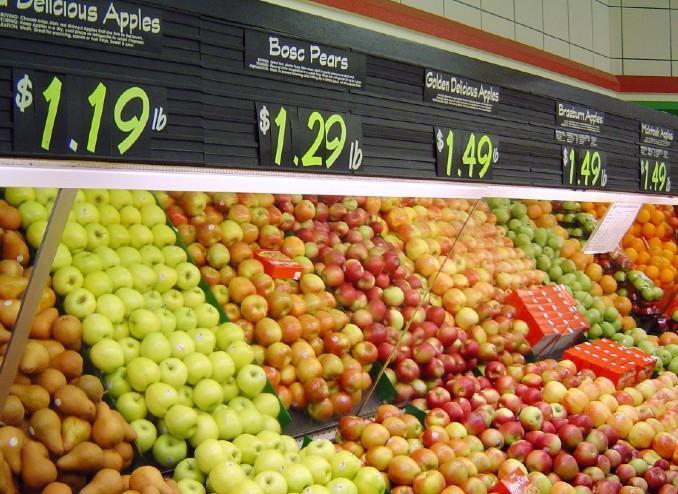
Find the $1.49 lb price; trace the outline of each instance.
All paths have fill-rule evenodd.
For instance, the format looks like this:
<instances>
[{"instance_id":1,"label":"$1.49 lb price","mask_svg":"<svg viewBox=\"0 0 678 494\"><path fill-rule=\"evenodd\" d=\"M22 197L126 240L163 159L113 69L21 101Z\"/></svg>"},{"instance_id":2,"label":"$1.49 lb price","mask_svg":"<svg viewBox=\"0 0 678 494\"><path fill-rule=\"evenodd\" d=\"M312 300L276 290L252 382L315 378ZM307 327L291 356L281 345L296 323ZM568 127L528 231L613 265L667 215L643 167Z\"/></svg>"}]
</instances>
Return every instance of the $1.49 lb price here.
<instances>
[{"instance_id":1,"label":"$1.49 lb price","mask_svg":"<svg viewBox=\"0 0 678 494\"><path fill-rule=\"evenodd\" d=\"M478 132L456 130L440 127L434 127L434 142L436 150L437 164L437 176L454 179L491 180L493 174L493 167L499 160L499 143L496 137Z\"/></svg>"},{"instance_id":2,"label":"$1.49 lb price","mask_svg":"<svg viewBox=\"0 0 678 494\"><path fill-rule=\"evenodd\" d=\"M276 104L258 103L256 106L260 164L265 166L290 167L313 171L325 170L334 173L351 172L359 169L362 164L363 152L361 148L362 132L360 118L350 114L329 112Z\"/></svg>"},{"instance_id":3,"label":"$1.49 lb price","mask_svg":"<svg viewBox=\"0 0 678 494\"><path fill-rule=\"evenodd\" d=\"M671 191L671 177L670 179L671 167L669 162L647 159L640 159L640 187L641 191L646 192L667 193Z\"/></svg>"},{"instance_id":4,"label":"$1.49 lb price","mask_svg":"<svg viewBox=\"0 0 678 494\"><path fill-rule=\"evenodd\" d=\"M587 187L604 188L608 180L606 168L607 164L606 154L604 152L581 148L577 148L570 146L562 146L563 184L572 187Z\"/></svg>"},{"instance_id":5,"label":"$1.49 lb price","mask_svg":"<svg viewBox=\"0 0 678 494\"><path fill-rule=\"evenodd\" d=\"M29 71L16 71L15 78L14 113L15 117L14 150L27 152L116 157L124 156L151 157L150 132L161 132L167 125L168 117L163 107L165 100L164 92L160 88L144 87L118 82Z\"/></svg>"}]
</instances>

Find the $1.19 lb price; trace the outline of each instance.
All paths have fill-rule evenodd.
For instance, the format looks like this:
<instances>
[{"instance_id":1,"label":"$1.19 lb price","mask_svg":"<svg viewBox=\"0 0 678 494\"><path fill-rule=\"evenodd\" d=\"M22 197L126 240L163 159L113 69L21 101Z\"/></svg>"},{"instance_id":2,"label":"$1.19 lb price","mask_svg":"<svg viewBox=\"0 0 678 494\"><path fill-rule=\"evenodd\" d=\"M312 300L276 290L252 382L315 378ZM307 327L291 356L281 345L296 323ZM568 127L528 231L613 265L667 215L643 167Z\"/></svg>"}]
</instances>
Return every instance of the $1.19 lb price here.
<instances>
[{"instance_id":1,"label":"$1.19 lb price","mask_svg":"<svg viewBox=\"0 0 678 494\"><path fill-rule=\"evenodd\" d=\"M570 146L562 146L563 184L572 187L588 187L605 188L608 180L606 168L607 166L606 154L600 151L596 151L589 149L577 148Z\"/></svg>"},{"instance_id":2,"label":"$1.19 lb price","mask_svg":"<svg viewBox=\"0 0 678 494\"><path fill-rule=\"evenodd\" d=\"M137 86L118 82L29 71L16 71L15 78L14 113L15 117L14 150L30 152L85 155L150 157L150 132L161 132L166 127L168 118L163 107L165 103L164 91L158 88Z\"/></svg>"},{"instance_id":3,"label":"$1.19 lb price","mask_svg":"<svg viewBox=\"0 0 678 494\"><path fill-rule=\"evenodd\" d=\"M361 148L362 130L359 118L350 114L329 112L276 104L258 103L256 106L260 164L265 166L290 167L313 171L318 170L326 170L334 173L351 172L359 169L362 164L363 152Z\"/></svg>"},{"instance_id":4,"label":"$1.19 lb price","mask_svg":"<svg viewBox=\"0 0 678 494\"><path fill-rule=\"evenodd\" d=\"M434 142L436 150L437 164L437 176L454 179L490 180L493 175L493 167L499 160L499 144L496 137L478 132L456 130L440 127L434 127Z\"/></svg>"},{"instance_id":5,"label":"$1.19 lb price","mask_svg":"<svg viewBox=\"0 0 678 494\"><path fill-rule=\"evenodd\" d=\"M640 159L640 187L641 191L646 192L667 193L671 191L671 180L670 176L671 168L670 163L663 161L648 159Z\"/></svg>"}]
</instances>

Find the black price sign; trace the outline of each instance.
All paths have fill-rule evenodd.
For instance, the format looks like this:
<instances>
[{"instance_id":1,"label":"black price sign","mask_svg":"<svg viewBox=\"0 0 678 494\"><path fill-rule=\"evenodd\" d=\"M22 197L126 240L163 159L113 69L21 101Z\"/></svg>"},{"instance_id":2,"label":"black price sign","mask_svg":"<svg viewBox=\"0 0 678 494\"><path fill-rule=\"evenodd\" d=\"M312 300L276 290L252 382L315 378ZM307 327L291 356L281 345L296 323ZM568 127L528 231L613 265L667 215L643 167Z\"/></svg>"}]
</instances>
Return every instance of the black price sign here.
<instances>
[{"instance_id":1,"label":"black price sign","mask_svg":"<svg viewBox=\"0 0 678 494\"><path fill-rule=\"evenodd\" d=\"M14 81L14 150L34 153L71 154L82 156L127 157L150 157L151 152L150 139L151 133L164 130L169 119L163 107L165 100L164 89L103 80L30 71L16 71Z\"/></svg>"},{"instance_id":2,"label":"black price sign","mask_svg":"<svg viewBox=\"0 0 678 494\"><path fill-rule=\"evenodd\" d=\"M603 152L585 148L578 148L570 146L562 146L563 184L571 187L602 188L606 187L607 181L607 155Z\"/></svg>"},{"instance_id":3,"label":"black price sign","mask_svg":"<svg viewBox=\"0 0 678 494\"><path fill-rule=\"evenodd\" d=\"M260 164L266 166L294 167L309 170L326 170L335 173L349 173L357 170L362 166L363 152L361 148L362 128L360 118L347 113L338 113L274 104L259 103L256 105Z\"/></svg>"},{"instance_id":4,"label":"black price sign","mask_svg":"<svg viewBox=\"0 0 678 494\"><path fill-rule=\"evenodd\" d=\"M640 159L640 188L642 192L667 193L671 191L671 166L669 162L650 159Z\"/></svg>"},{"instance_id":5,"label":"black price sign","mask_svg":"<svg viewBox=\"0 0 678 494\"><path fill-rule=\"evenodd\" d=\"M434 144L436 149L437 167L437 176L454 179L489 180L493 177L493 167L499 160L499 143L496 137L478 132L451 129L442 127L434 127Z\"/></svg>"}]
</instances>

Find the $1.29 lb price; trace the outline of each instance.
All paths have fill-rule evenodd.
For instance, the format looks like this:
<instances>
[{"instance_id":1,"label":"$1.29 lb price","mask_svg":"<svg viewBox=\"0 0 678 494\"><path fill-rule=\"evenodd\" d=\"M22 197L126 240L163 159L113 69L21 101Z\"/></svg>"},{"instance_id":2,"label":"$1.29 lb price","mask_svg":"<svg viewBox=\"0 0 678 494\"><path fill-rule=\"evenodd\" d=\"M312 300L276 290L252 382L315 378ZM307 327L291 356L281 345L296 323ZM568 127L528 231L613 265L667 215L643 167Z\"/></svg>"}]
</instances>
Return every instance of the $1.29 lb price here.
<instances>
[{"instance_id":1,"label":"$1.29 lb price","mask_svg":"<svg viewBox=\"0 0 678 494\"><path fill-rule=\"evenodd\" d=\"M671 164L664 161L649 159L640 159L640 188L642 192L667 193L671 191L671 180L670 176L671 170Z\"/></svg>"},{"instance_id":2,"label":"$1.29 lb price","mask_svg":"<svg viewBox=\"0 0 678 494\"><path fill-rule=\"evenodd\" d=\"M434 127L434 144L436 149L437 167L437 176L452 179L490 180L493 175L493 167L499 160L499 143L496 137L477 132L457 130L441 127Z\"/></svg>"},{"instance_id":3,"label":"$1.29 lb price","mask_svg":"<svg viewBox=\"0 0 678 494\"><path fill-rule=\"evenodd\" d=\"M362 130L360 119L354 115L343 113L334 113L278 104L257 103L256 108L259 145L259 160L261 165L268 166L295 168L306 171L327 171L333 173L346 173L358 170L362 166L363 152L361 148Z\"/></svg>"},{"instance_id":4,"label":"$1.29 lb price","mask_svg":"<svg viewBox=\"0 0 678 494\"><path fill-rule=\"evenodd\" d=\"M97 156L114 157L131 156L139 158L151 156L150 136L152 132L160 132L167 126L168 118L163 107L165 100L164 90L154 87L142 87L126 83L64 75L57 75L32 71L15 71L14 118L14 150L35 153L73 154L83 156Z\"/></svg>"},{"instance_id":5,"label":"$1.29 lb price","mask_svg":"<svg viewBox=\"0 0 678 494\"><path fill-rule=\"evenodd\" d=\"M574 187L602 188L606 187L608 179L606 168L607 166L607 157L605 153L600 151L595 151L591 149L577 148L570 146L562 146L562 157L563 185Z\"/></svg>"}]
</instances>

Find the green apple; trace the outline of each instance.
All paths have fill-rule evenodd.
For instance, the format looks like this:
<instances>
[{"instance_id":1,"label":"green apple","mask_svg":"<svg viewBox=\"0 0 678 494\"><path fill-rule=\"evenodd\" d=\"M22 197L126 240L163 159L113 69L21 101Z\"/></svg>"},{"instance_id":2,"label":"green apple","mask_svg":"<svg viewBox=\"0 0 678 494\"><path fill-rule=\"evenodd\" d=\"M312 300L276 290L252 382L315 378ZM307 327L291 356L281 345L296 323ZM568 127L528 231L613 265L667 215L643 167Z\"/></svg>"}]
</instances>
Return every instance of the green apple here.
<instances>
[{"instance_id":1,"label":"green apple","mask_svg":"<svg viewBox=\"0 0 678 494\"><path fill-rule=\"evenodd\" d=\"M115 223L113 224L108 224L106 227L109 233L109 247L116 249L127 246L129 246L130 240L129 232L126 227L120 224Z\"/></svg>"},{"instance_id":2,"label":"green apple","mask_svg":"<svg viewBox=\"0 0 678 494\"><path fill-rule=\"evenodd\" d=\"M48 217L48 212L45 206L36 200L31 201L27 201L21 204L18 208L21 218L22 228L27 229L32 224L38 221L45 221Z\"/></svg>"},{"instance_id":3,"label":"green apple","mask_svg":"<svg viewBox=\"0 0 678 494\"><path fill-rule=\"evenodd\" d=\"M163 434L158 437L153 446L152 451L154 459L162 466L168 468L173 467L187 456L187 444L183 439L175 437L169 434Z\"/></svg>"},{"instance_id":4,"label":"green apple","mask_svg":"<svg viewBox=\"0 0 678 494\"><path fill-rule=\"evenodd\" d=\"M98 206L102 204L106 204L109 203L110 197L109 191L106 189L86 189L83 191L87 201L94 204Z\"/></svg>"},{"instance_id":5,"label":"green apple","mask_svg":"<svg viewBox=\"0 0 678 494\"><path fill-rule=\"evenodd\" d=\"M118 341L129 336L129 330L127 322L125 320L113 324L113 339Z\"/></svg>"},{"instance_id":6,"label":"green apple","mask_svg":"<svg viewBox=\"0 0 678 494\"><path fill-rule=\"evenodd\" d=\"M306 487L302 492L302 494L330 494L330 492L326 486L319 484L313 484L313 485Z\"/></svg>"},{"instance_id":7,"label":"green apple","mask_svg":"<svg viewBox=\"0 0 678 494\"><path fill-rule=\"evenodd\" d=\"M74 212L75 221L83 226L92 223L98 223L100 218L98 208L93 204L88 202L82 201L84 202L76 202L72 209L73 214Z\"/></svg>"},{"instance_id":8,"label":"green apple","mask_svg":"<svg viewBox=\"0 0 678 494\"><path fill-rule=\"evenodd\" d=\"M175 267L184 262L187 262L187 256L186 251L182 248L178 246L174 245L166 245L161 248L164 258L164 264L170 267Z\"/></svg>"},{"instance_id":9,"label":"green apple","mask_svg":"<svg viewBox=\"0 0 678 494\"><path fill-rule=\"evenodd\" d=\"M161 377L161 374L159 366L151 360L141 356L134 359L127 364L127 379L131 387L138 392L144 392L152 383L159 382Z\"/></svg>"},{"instance_id":10,"label":"green apple","mask_svg":"<svg viewBox=\"0 0 678 494\"><path fill-rule=\"evenodd\" d=\"M212 328L218 325L220 317L219 311L215 307L208 303L201 303L194 309L196 314L198 326L204 328Z\"/></svg>"},{"instance_id":11,"label":"green apple","mask_svg":"<svg viewBox=\"0 0 678 494\"><path fill-rule=\"evenodd\" d=\"M98 204L97 207L99 211L100 224L107 226L113 224L120 224L120 214L116 208L109 204Z\"/></svg>"},{"instance_id":12,"label":"green apple","mask_svg":"<svg viewBox=\"0 0 678 494\"><path fill-rule=\"evenodd\" d=\"M288 435L280 435L280 439L285 452L298 452L298 446L296 440L292 437Z\"/></svg>"},{"instance_id":13,"label":"green apple","mask_svg":"<svg viewBox=\"0 0 678 494\"><path fill-rule=\"evenodd\" d=\"M159 364L161 361L170 357L172 353L172 348L166 336L163 333L157 332L146 334L143 339L140 346L140 355L148 358Z\"/></svg>"},{"instance_id":14,"label":"green apple","mask_svg":"<svg viewBox=\"0 0 678 494\"><path fill-rule=\"evenodd\" d=\"M350 452L345 450L334 453L329 459L332 470L332 478L345 478L351 480L356 476L361 467L361 463L359 459Z\"/></svg>"},{"instance_id":15,"label":"green apple","mask_svg":"<svg viewBox=\"0 0 678 494\"><path fill-rule=\"evenodd\" d=\"M101 260L98 255L94 254L90 252L83 251L77 253L73 255L72 265L81 271L84 276L92 272L98 271L102 270L102 265Z\"/></svg>"},{"instance_id":16,"label":"green apple","mask_svg":"<svg viewBox=\"0 0 678 494\"><path fill-rule=\"evenodd\" d=\"M189 440L190 445L195 448L208 439L218 439L219 435L219 431L216 423L210 414L206 413L199 413L196 426L196 430Z\"/></svg>"},{"instance_id":17,"label":"green apple","mask_svg":"<svg viewBox=\"0 0 678 494\"><path fill-rule=\"evenodd\" d=\"M257 474L255 478L255 481L259 486L264 494L287 494L287 484L285 479L282 474L277 471L264 471Z\"/></svg>"},{"instance_id":18,"label":"green apple","mask_svg":"<svg viewBox=\"0 0 678 494\"><path fill-rule=\"evenodd\" d=\"M84 226L87 233L88 238L87 243L87 249L94 250L100 247L104 247L109 245L110 241L110 234L107 228L98 223L91 223Z\"/></svg>"},{"instance_id":19,"label":"green apple","mask_svg":"<svg viewBox=\"0 0 678 494\"><path fill-rule=\"evenodd\" d=\"M251 400L243 396L238 396L228 401L228 406L237 412L248 410L256 410Z\"/></svg>"},{"instance_id":20,"label":"green apple","mask_svg":"<svg viewBox=\"0 0 678 494\"><path fill-rule=\"evenodd\" d=\"M253 402L256 408L264 415L272 417L278 417L280 410L280 403L278 399L274 394L270 393L261 393L253 398Z\"/></svg>"},{"instance_id":21,"label":"green apple","mask_svg":"<svg viewBox=\"0 0 678 494\"><path fill-rule=\"evenodd\" d=\"M35 194L35 199L39 202L44 205L54 202L58 193L58 188L34 188Z\"/></svg>"},{"instance_id":22,"label":"green apple","mask_svg":"<svg viewBox=\"0 0 678 494\"><path fill-rule=\"evenodd\" d=\"M109 203L118 210L119 210L126 206L131 206L133 203L132 195L129 190L119 189L113 189L109 191Z\"/></svg>"},{"instance_id":23,"label":"green apple","mask_svg":"<svg viewBox=\"0 0 678 494\"><path fill-rule=\"evenodd\" d=\"M242 463L253 465L257 457L263 451L263 445L259 439L254 435L247 433L242 433L233 440L233 444L240 450L242 457Z\"/></svg>"},{"instance_id":24,"label":"green apple","mask_svg":"<svg viewBox=\"0 0 678 494\"><path fill-rule=\"evenodd\" d=\"M282 470L282 475L284 476L287 483L289 492L302 492L307 487L313 484L313 478L311 473L305 465L297 463L287 463Z\"/></svg>"},{"instance_id":25,"label":"green apple","mask_svg":"<svg viewBox=\"0 0 678 494\"><path fill-rule=\"evenodd\" d=\"M235 365L231 357L225 351L216 351L209 354L209 358L212 364L213 371L212 376L216 381L221 382L225 381L226 379L235 375Z\"/></svg>"},{"instance_id":26,"label":"green apple","mask_svg":"<svg viewBox=\"0 0 678 494\"><path fill-rule=\"evenodd\" d=\"M118 340L123 352L125 364L127 364L136 358L140 356L140 342L134 338L128 337L124 337Z\"/></svg>"},{"instance_id":27,"label":"green apple","mask_svg":"<svg viewBox=\"0 0 678 494\"><path fill-rule=\"evenodd\" d=\"M130 317L132 313L143 308L145 305L145 301L142 294L132 288L126 287L121 287L113 293L118 296L125 306L125 316Z\"/></svg>"},{"instance_id":28,"label":"green apple","mask_svg":"<svg viewBox=\"0 0 678 494\"><path fill-rule=\"evenodd\" d=\"M133 391L122 394L116 401L116 408L126 421L130 423L145 418L147 414L147 405L143 395Z\"/></svg>"},{"instance_id":29,"label":"green apple","mask_svg":"<svg viewBox=\"0 0 678 494\"><path fill-rule=\"evenodd\" d=\"M145 203L140 207L140 211L142 219L142 224L150 228L155 225L161 224L165 224L166 220L165 213L157 204L153 203Z\"/></svg>"},{"instance_id":30,"label":"green apple","mask_svg":"<svg viewBox=\"0 0 678 494\"><path fill-rule=\"evenodd\" d=\"M171 311L175 312L184 306L183 295L177 289L171 289L161 294L162 295L164 307ZM196 326L197 324L197 317L196 319Z\"/></svg>"},{"instance_id":31,"label":"green apple","mask_svg":"<svg viewBox=\"0 0 678 494\"><path fill-rule=\"evenodd\" d=\"M213 332L203 327L201 328L197 328L187 331L189 335L194 340L196 352L206 355L210 355L214 350L216 343L216 338Z\"/></svg>"},{"instance_id":32,"label":"green apple","mask_svg":"<svg viewBox=\"0 0 678 494\"><path fill-rule=\"evenodd\" d=\"M226 351L232 359L235 365L237 370L241 369L247 365L251 364L254 360L254 352L249 344L244 341L236 341L228 345Z\"/></svg>"},{"instance_id":33,"label":"green apple","mask_svg":"<svg viewBox=\"0 0 678 494\"><path fill-rule=\"evenodd\" d=\"M120 265L116 265L106 269L106 272L110 278L113 284L114 290L118 290L118 289L123 287L132 288L133 284L132 276L128 269L124 266Z\"/></svg>"},{"instance_id":34,"label":"green apple","mask_svg":"<svg viewBox=\"0 0 678 494\"><path fill-rule=\"evenodd\" d=\"M182 290L189 290L195 287L197 287L201 279L201 275L198 267L191 263L187 262L179 263L176 268L178 276L177 287Z\"/></svg>"},{"instance_id":35,"label":"green apple","mask_svg":"<svg viewBox=\"0 0 678 494\"><path fill-rule=\"evenodd\" d=\"M94 253L100 258L102 264L102 268L106 270L114 266L120 265L120 260L119 256L115 250L110 247L106 246L102 246L94 249Z\"/></svg>"},{"instance_id":36,"label":"green apple","mask_svg":"<svg viewBox=\"0 0 678 494\"><path fill-rule=\"evenodd\" d=\"M151 231L153 236L153 245L160 248L170 245L174 245L176 242L176 235L173 229L165 224L159 224L151 227Z\"/></svg>"},{"instance_id":37,"label":"green apple","mask_svg":"<svg viewBox=\"0 0 678 494\"><path fill-rule=\"evenodd\" d=\"M263 427L262 431L268 431L273 432L279 434L283 431L280 423L277 418L262 414L263 423Z\"/></svg>"},{"instance_id":38,"label":"green apple","mask_svg":"<svg viewBox=\"0 0 678 494\"><path fill-rule=\"evenodd\" d=\"M283 455L279 450L273 449L263 449L257 456L253 464L255 475L265 471L273 471L277 472L281 471L286 462L286 461Z\"/></svg>"},{"instance_id":39,"label":"green apple","mask_svg":"<svg viewBox=\"0 0 678 494\"><path fill-rule=\"evenodd\" d=\"M147 406L149 412L156 417L163 418L167 412L169 408L177 404L179 398L177 390L171 385L161 382L156 382L149 385L144 394L145 399Z\"/></svg>"},{"instance_id":40,"label":"green apple","mask_svg":"<svg viewBox=\"0 0 678 494\"><path fill-rule=\"evenodd\" d=\"M219 438L225 440L231 440L240 435L243 431L243 429L240 417L236 412L226 405L221 404L216 407L212 414L219 431Z\"/></svg>"},{"instance_id":41,"label":"green apple","mask_svg":"<svg viewBox=\"0 0 678 494\"><path fill-rule=\"evenodd\" d=\"M193 407L194 405L192 395L193 397L193 388L188 385L183 385L178 389L179 393L179 403L186 406Z\"/></svg>"},{"instance_id":42,"label":"green apple","mask_svg":"<svg viewBox=\"0 0 678 494\"><path fill-rule=\"evenodd\" d=\"M209 474L216 465L226 460L227 459L221 444L217 439L212 438L208 438L196 447L194 453L197 470L203 474Z\"/></svg>"},{"instance_id":43,"label":"green apple","mask_svg":"<svg viewBox=\"0 0 678 494\"><path fill-rule=\"evenodd\" d=\"M83 226L74 222L69 222L64 226L64 231L61 238L61 242L67 246L72 253L76 252L86 247L87 243L87 232Z\"/></svg>"},{"instance_id":44,"label":"green apple","mask_svg":"<svg viewBox=\"0 0 678 494\"><path fill-rule=\"evenodd\" d=\"M142 258L139 250L130 246L117 247L116 252L119 257L121 265L127 267L136 264L142 264Z\"/></svg>"},{"instance_id":45,"label":"green apple","mask_svg":"<svg viewBox=\"0 0 678 494\"><path fill-rule=\"evenodd\" d=\"M188 439L196 432L198 415L197 411L190 407L183 405L174 405L165 412L164 420L170 434L181 439Z\"/></svg>"},{"instance_id":46,"label":"green apple","mask_svg":"<svg viewBox=\"0 0 678 494\"><path fill-rule=\"evenodd\" d=\"M123 394L132 390L130 385L127 380L126 368L119 368L112 372L104 375L103 384L108 393L112 398L116 399Z\"/></svg>"},{"instance_id":47,"label":"green apple","mask_svg":"<svg viewBox=\"0 0 678 494\"><path fill-rule=\"evenodd\" d=\"M197 317L194 310L188 307L182 307L173 312L174 314L176 322L176 329L178 330L187 332L196 328L197 328Z\"/></svg>"},{"instance_id":48,"label":"green apple","mask_svg":"<svg viewBox=\"0 0 678 494\"><path fill-rule=\"evenodd\" d=\"M314 440L310 443L301 451L302 455L312 455L323 457L328 460L334 456L336 450L332 442L326 439L318 439Z\"/></svg>"},{"instance_id":49,"label":"green apple","mask_svg":"<svg viewBox=\"0 0 678 494\"><path fill-rule=\"evenodd\" d=\"M324 485L332 479L332 470L329 462L325 457L316 455L304 455L302 458L302 464L305 465L312 474L314 483Z\"/></svg>"},{"instance_id":50,"label":"green apple","mask_svg":"<svg viewBox=\"0 0 678 494\"><path fill-rule=\"evenodd\" d=\"M113 334L113 325L107 317L97 313L91 313L84 318L82 322L82 341L88 346L92 346L98 342L106 338L112 338Z\"/></svg>"},{"instance_id":51,"label":"green apple","mask_svg":"<svg viewBox=\"0 0 678 494\"><path fill-rule=\"evenodd\" d=\"M187 458L178 463L173 474L173 480L177 481L186 480L188 479L196 481L202 484L205 482L206 478L205 474L199 469L195 458Z\"/></svg>"},{"instance_id":52,"label":"green apple","mask_svg":"<svg viewBox=\"0 0 678 494\"><path fill-rule=\"evenodd\" d=\"M134 337L141 340L147 335L156 332L160 332L160 322L157 317L152 311L145 309L136 309L129 317L128 323L129 325L130 334Z\"/></svg>"},{"instance_id":53,"label":"green apple","mask_svg":"<svg viewBox=\"0 0 678 494\"><path fill-rule=\"evenodd\" d=\"M239 390L234 376L227 378L221 382L224 396L224 402L229 401L239 395Z\"/></svg>"},{"instance_id":54,"label":"green apple","mask_svg":"<svg viewBox=\"0 0 678 494\"><path fill-rule=\"evenodd\" d=\"M142 293L151 290L157 281L157 275L153 268L147 265L140 263L135 263L128 266L128 267L133 279L133 288Z\"/></svg>"},{"instance_id":55,"label":"green apple","mask_svg":"<svg viewBox=\"0 0 678 494\"><path fill-rule=\"evenodd\" d=\"M38 220L29 226L26 232L26 239L31 247L35 249L39 248L45 233L47 226L47 220Z\"/></svg>"},{"instance_id":56,"label":"green apple","mask_svg":"<svg viewBox=\"0 0 678 494\"><path fill-rule=\"evenodd\" d=\"M164 305L162 295L158 292L154 290L150 290L143 293L145 302L145 308L152 311L155 311L159 309Z\"/></svg>"},{"instance_id":57,"label":"green apple","mask_svg":"<svg viewBox=\"0 0 678 494\"><path fill-rule=\"evenodd\" d=\"M219 284L211 286L211 290L218 304L222 306L229 302L229 295L228 288L222 284Z\"/></svg>"},{"instance_id":58,"label":"green apple","mask_svg":"<svg viewBox=\"0 0 678 494\"><path fill-rule=\"evenodd\" d=\"M168 335L175 332L176 326L176 319L174 315L171 311L164 307L161 307L152 311L158 319L160 324L160 330L163 334Z\"/></svg>"},{"instance_id":59,"label":"green apple","mask_svg":"<svg viewBox=\"0 0 678 494\"><path fill-rule=\"evenodd\" d=\"M118 296L111 293L105 293L97 297L97 305L96 312L106 317L114 324L122 322L125 314L125 307L122 301Z\"/></svg>"},{"instance_id":60,"label":"green apple","mask_svg":"<svg viewBox=\"0 0 678 494\"><path fill-rule=\"evenodd\" d=\"M284 454L286 458L288 463L301 463L301 456L298 451L286 451Z\"/></svg>"},{"instance_id":61,"label":"green apple","mask_svg":"<svg viewBox=\"0 0 678 494\"><path fill-rule=\"evenodd\" d=\"M120 223L129 229L133 225L141 223L141 214L139 210L133 206L129 205L123 207L119 209L120 217ZM130 236L131 238L131 231Z\"/></svg>"},{"instance_id":62,"label":"green apple","mask_svg":"<svg viewBox=\"0 0 678 494\"><path fill-rule=\"evenodd\" d=\"M245 335L241 326L231 322L226 322L216 327L215 331L217 348L221 350L226 350L230 344L236 341L245 341Z\"/></svg>"},{"instance_id":63,"label":"green apple","mask_svg":"<svg viewBox=\"0 0 678 494\"><path fill-rule=\"evenodd\" d=\"M152 267L158 264L164 263L164 257L160 249L152 245L145 245L139 248L139 252L142 258L143 263Z\"/></svg>"},{"instance_id":64,"label":"green apple","mask_svg":"<svg viewBox=\"0 0 678 494\"><path fill-rule=\"evenodd\" d=\"M263 416L254 407L253 409L243 410L237 412L240 416L243 427L243 432L251 434L257 434L263 430Z\"/></svg>"},{"instance_id":65,"label":"green apple","mask_svg":"<svg viewBox=\"0 0 678 494\"><path fill-rule=\"evenodd\" d=\"M170 385L179 390L186 382L188 375L188 370L185 364L178 358L171 357L165 359L158 364L161 372L161 376L160 381Z\"/></svg>"},{"instance_id":66,"label":"green apple","mask_svg":"<svg viewBox=\"0 0 678 494\"><path fill-rule=\"evenodd\" d=\"M155 264L153 267L157 276L157 280L153 288L160 293L163 294L173 288L176 284L178 276L175 269L164 264Z\"/></svg>"},{"instance_id":67,"label":"green apple","mask_svg":"<svg viewBox=\"0 0 678 494\"><path fill-rule=\"evenodd\" d=\"M150 229L144 225L140 224L133 224L129 226L130 241L130 245L135 248L139 249L142 247L153 243L153 235Z\"/></svg>"},{"instance_id":68,"label":"green apple","mask_svg":"<svg viewBox=\"0 0 678 494\"><path fill-rule=\"evenodd\" d=\"M235 493L237 485L246 480L246 476L241 469L239 464L229 460L222 460L215 464L209 473L208 480L211 490L216 494L228 494Z\"/></svg>"},{"instance_id":69,"label":"green apple","mask_svg":"<svg viewBox=\"0 0 678 494\"><path fill-rule=\"evenodd\" d=\"M157 432L154 424L148 420L142 418L132 421L130 425L137 435L135 442L137 447L142 454L150 450L155 442L157 437Z\"/></svg>"},{"instance_id":70,"label":"green apple","mask_svg":"<svg viewBox=\"0 0 678 494\"><path fill-rule=\"evenodd\" d=\"M102 338L94 344L90 350L89 357L96 368L105 373L111 372L118 368L122 367L125 363L124 353L119 343L112 339L106 338Z\"/></svg>"},{"instance_id":71,"label":"green apple","mask_svg":"<svg viewBox=\"0 0 678 494\"><path fill-rule=\"evenodd\" d=\"M82 287L84 282L84 277L79 269L78 269L73 266L70 265L59 268L54 274L52 280L52 287L57 294L62 296L66 296L74 290Z\"/></svg>"},{"instance_id":72,"label":"green apple","mask_svg":"<svg viewBox=\"0 0 678 494\"><path fill-rule=\"evenodd\" d=\"M196 406L202 410L207 412L211 412L216 409L217 406L223 403L223 391L220 383L213 379L202 379L194 385L193 400Z\"/></svg>"},{"instance_id":73,"label":"green apple","mask_svg":"<svg viewBox=\"0 0 678 494\"><path fill-rule=\"evenodd\" d=\"M180 494L206 494L206 490L203 482L198 481L193 479L183 479L176 482Z\"/></svg>"},{"instance_id":74,"label":"green apple","mask_svg":"<svg viewBox=\"0 0 678 494\"><path fill-rule=\"evenodd\" d=\"M384 494L386 487L384 479L380 471L373 467L363 467L358 472L353 480L353 482L356 487L359 494Z\"/></svg>"},{"instance_id":75,"label":"green apple","mask_svg":"<svg viewBox=\"0 0 678 494\"><path fill-rule=\"evenodd\" d=\"M284 454L285 448L281 439L281 435L271 431L262 430L258 433L257 437L262 443L265 450L277 450Z\"/></svg>"},{"instance_id":76,"label":"green apple","mask_svg":"<svg viewBox=\"0 0 678 494\"><path fill-rule=\"evenodd\" d=\"M149 191L143 190L131 190L132 195L133 205L140 209L145 205L150 204L156 204L156 201L154 197Z\"/></svg>"},{"instance_id":77,"label":"green apple","mask_svg":"<svg viewBox=\"0 0 678 494\"><path fill-rule=\"evenodd\" d=\"M240 369L237 374L236 381L241 392L245 397L252 398L261 393L267 382L266 374L262 367L252 364L248 364Z\"/></svg>"},{"instance_id":78,"label":"green apple","mask_svg":"<svg viewBox=\"0 0 678 494\"><path fill-rule=\"evenodd\" d=\"M84 279L83 286L97 297L104 294L112 293L114 289L113 283L109 276L103 271L96 271L86 274Z\"/></svg>"},{"instance_id":79,"label":"green apple","mask_svg":"<svg viewBox=\"0 0 678 494\"><path fill-rule=\"evenodd\" d=\"M180 331L174 331L167 334L167 338L170 344L172 356L181 359L195 351L195 345L193 340L186 332Z\"/></svg>"},{"instance_id":80,"label":"green apple","mask_svg":"<svg viewBox=\"0 0 678 494\"><path fill-rule=\"evenodd\" d=\"M196 286L187 290L183 290L182 294L184 298L184 304L186 307L195 308L206 301L205 294L201 288Z\"/></svg>"},{"instance_id":81,"label":"green apple","mask_svg":"<svg viewBox=\"0 0 678 494\"><path fill-rule=\"evenodd\" d=\"M56 272L63 267L70 266L72 262L72 256L67 246L63 243L59 243L55 255L52 265L51 270L52 274Z\"/></svg>"},{"instance_id":82,"label":"green apple","mask_svg":"<svg viewBox=\"0 0 678 494\"><path fill-rule=\"evenodd\" d=\"M18 207L22 204L28 201L32 201L36 200L36 189L32 188L24 187L7 187L4 192L4 199L10 204L15 207Z\"/></svg>"},{"instance_id":83,"label":"green apple","mask_svg":"<svg viewBox=\"0 0 678 494\"><path fill-rule=\"evenodd\" d=\"M212 373L212 365L209 359L206 355L197 352L193 352L182 359L188 369L188 377L187 382L191 385L195 385L200 381L211 377Z\"/></svg>"},{"instance_id":84,"label":"green apple","mask_svg":"<svg viewBox=\"0 0 678 494\"><path fill-rule=\"evenodd\" d=\"M207 258L208 264L212 267L216 269L220 269L228 264L230 260L230 253L227 247L222 243L215 243L208 248L207 253Z\"/></svg>"},{"instance_id":85,"label":"green apple","mask_svg":"<svg viewBox=\"0 0 678 494\"><path fill-rule=\"evenodd\" d=\"M348 479L344 478L335 478L325 485L331 494L357 494L358 492L356 487L353 482Z\"/></svg>"}]
</instances>

